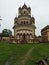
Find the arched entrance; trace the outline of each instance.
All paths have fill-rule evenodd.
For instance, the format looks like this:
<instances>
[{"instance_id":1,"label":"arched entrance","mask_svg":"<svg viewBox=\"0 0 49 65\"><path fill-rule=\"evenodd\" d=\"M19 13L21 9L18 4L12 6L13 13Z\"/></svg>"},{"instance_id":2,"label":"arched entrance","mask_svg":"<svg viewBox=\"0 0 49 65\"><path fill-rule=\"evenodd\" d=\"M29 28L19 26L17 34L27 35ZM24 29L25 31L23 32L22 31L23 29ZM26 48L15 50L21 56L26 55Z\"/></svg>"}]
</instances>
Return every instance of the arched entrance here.
<instances>
[{"instance_id":1,"label":"arched entrance","mask_svg":"<svg viewBox=\"0 0 49 65\"><path fill-rule=\"evenodd\" d=\"M22 43L27 43L26 36L25 32L22 36L21 44Z\"/></svg>"}]
</instances>

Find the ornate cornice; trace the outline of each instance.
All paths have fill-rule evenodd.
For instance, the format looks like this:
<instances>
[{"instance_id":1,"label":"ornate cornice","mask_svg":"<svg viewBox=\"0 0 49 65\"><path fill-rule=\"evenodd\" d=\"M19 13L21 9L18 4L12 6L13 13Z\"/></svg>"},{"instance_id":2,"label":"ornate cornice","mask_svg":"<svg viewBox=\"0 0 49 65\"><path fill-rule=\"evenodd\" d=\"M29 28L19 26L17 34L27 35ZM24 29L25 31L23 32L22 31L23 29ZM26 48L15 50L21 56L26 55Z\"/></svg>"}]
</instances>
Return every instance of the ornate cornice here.
<instances>
[{"instance_id":1,"label":"ornate cornice","mask_svg":"<svg viewBox=\"0 0 49 65\"><path fill-rule=\"evenodd\" d=\"M23 17L27 17L31 18L31 16L29 15L19 15L18 18Z\"/></svg>"},{"instance_id":2,"label":"ornate cornice","mask_svg":"<svg viewBox=\"0 0 49 65\"><path fill-rule=\"evenodd\" d=\"M18 24L20 25L15 25L14 24L13 29L16 27L17 28L25 27L30 28L35 28L36 29L35 25L29 25L31 24L27 25L28 24L24 25Z\"/></svg>"}]
</instances>

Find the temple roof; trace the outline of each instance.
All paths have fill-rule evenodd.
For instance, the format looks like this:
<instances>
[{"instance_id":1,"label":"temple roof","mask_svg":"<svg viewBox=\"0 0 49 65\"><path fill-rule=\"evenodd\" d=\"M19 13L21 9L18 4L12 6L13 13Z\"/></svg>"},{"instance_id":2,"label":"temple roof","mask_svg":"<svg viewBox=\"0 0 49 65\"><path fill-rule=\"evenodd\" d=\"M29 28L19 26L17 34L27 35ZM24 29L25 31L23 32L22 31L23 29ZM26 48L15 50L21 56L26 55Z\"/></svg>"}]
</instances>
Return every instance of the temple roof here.
<instances>
[{"instance_id":1,"label":"temple roof","mask_svg":"<svg viewBox=\"0 0 49 65\"><path fill-rule=\"evenodd\" d=\"M29 7L27 8L31 10L31 8Z\"/></svg>"},{"instance_id":2,"label":"temple roof","mask_svg":"<svg viewBox=\"0 0 49 65\"><path fill-rule=\"evenodd\" d=\"M23 8L27 8L26 4L24 3L25 4L21 7Z\"/></svg>"},{"instance_id":3,"label":"temple roof","mask_svg":"<svg viewBox=\"0 0 49 65\"><path fill-rule=\"evenodd\" d=\"M19 11L21 9L30 9L31 11L30 5L28 8L27 6L24 2L24 5L21 7L19 7Z\"/></svg>"},{"instance_id":4,"label":"temple roof","mask_svg":"<svg viewBox=\"0 0 49 65\"><path fill-rule=\"evenodd\" d=\"M49 25L48 25L42 29L41 32L45 31L45 30L49 29Z\"/></svg>"},{"instance_id":5,"label":"temple roof","mask_svg":"<svg viewBox=\"0 0 49 65\"><path fill-rule=\"evenodd\" d=\"M21 7L18 8L21 9Z\"/></svg>"}]
</instances>

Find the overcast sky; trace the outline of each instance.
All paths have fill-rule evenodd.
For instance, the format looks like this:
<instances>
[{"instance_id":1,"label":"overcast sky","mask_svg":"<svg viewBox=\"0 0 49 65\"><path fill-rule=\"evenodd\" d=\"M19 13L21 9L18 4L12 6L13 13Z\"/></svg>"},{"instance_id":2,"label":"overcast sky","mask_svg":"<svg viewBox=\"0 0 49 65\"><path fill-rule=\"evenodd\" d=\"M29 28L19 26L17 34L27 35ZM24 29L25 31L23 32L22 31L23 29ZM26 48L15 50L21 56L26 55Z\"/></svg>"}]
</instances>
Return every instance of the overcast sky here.
<instances>
[{"instance_id":1,"label":"overcast sky","mask_svg":"<svg viewBox=\"0 0 49 65\"><path fill-rule=\"evenodd\" d=\"M46 26L47 25L49 25L49 0L0 0L0 15L1 17L0 18L4 19L1 21L0 19L0 24L1 24L0 28L0 32L2 32L2 30L6 28L12 30L13 33L13 29L12 29L14 24L14 20L15 16L18 16L18 8L21 6L22 7L25 1L25 4L29 7L30 5L31 9L31 16L34 16L35 20L36 30L36 35L41 35L41 33L40 33L42 28Z\"/></svg>"}]
</instances>

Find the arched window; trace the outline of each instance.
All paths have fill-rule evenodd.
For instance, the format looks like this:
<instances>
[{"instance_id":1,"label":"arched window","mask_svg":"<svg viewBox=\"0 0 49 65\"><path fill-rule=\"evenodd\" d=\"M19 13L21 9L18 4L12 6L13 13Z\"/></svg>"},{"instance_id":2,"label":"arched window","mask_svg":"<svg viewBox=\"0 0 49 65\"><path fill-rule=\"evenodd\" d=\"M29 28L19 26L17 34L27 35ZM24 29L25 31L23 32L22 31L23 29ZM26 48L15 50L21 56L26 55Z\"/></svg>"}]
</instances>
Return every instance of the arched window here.
<instances>
[{"instance_id":1,"label":"arched window","mask_svg":"<svg viewBox=\"0 0 49 65\"><path fill-rule=\"evenodd\" d=\"M25 25L25 20L24 23Z\"/></svg>"},{"instance_id":2,"label":"arched window","mask_svg":"<svg viewBox=\"0 0 49 65\"><path fill-rule=\"evenodd\" d=\"M32 34L30 32L30 38L32 38Z\"/></svg>"},{"instance_id":3,"label":"arched window","mask_svg":"<svg viewBox=\"0 0 49 65\"><path fill-rule=\"evenodd\" d=\"M27 32L26 37L28 40L29 38L29 34Z\"/></svg>"},{"instance_id":4,"label":"arched window","mask_svg":"<svg viewBox=\"0 0 49 65\"><path fill-rule=\"evenodd\" d=\"M23 24L23 21L21 21L21 24Z\"/></svg>"},{"instance_id":5,"label":"arched window","mask_svg":"<svg viewBox=\"0 0 49 65\"><path fill-rule=\"evenodd\" d=\"M25 23L28 24L28 21Z\"/></svg>"},{"instance_id":6,"label":"arched window","mask_svg":"<svg viewBox=\"0 0 49 65\"><path fill-rule=\"evenodd\" d=\"M25 15L25 10L24 13Z\"/></svg>"},{"instance_id":7,"label":"arched window","mask_svg":"<svg viewBox=\"0 0 49 65\"><path fill-rule=\"evenodd\" d=\"M22 39L22 32L20 35L20 39Z\"/></svg>"},{"instance_id":8,"label":"arched window","mask_svg":"<svg viewBox=\"0 0 49 65\"><path fill-rule=\"evenodd\" d=\"M17 39L19 39L19 32L17 35Z\"/></svg>"}]
</instances>

